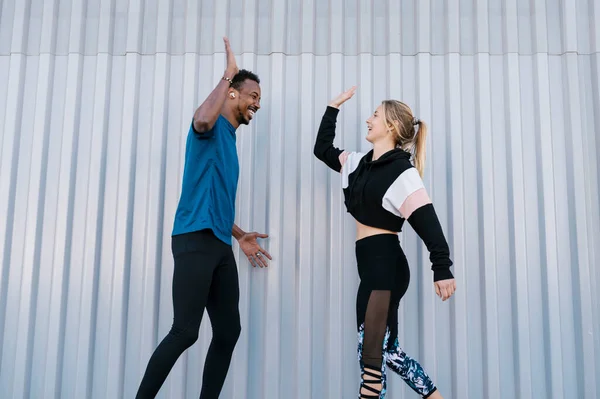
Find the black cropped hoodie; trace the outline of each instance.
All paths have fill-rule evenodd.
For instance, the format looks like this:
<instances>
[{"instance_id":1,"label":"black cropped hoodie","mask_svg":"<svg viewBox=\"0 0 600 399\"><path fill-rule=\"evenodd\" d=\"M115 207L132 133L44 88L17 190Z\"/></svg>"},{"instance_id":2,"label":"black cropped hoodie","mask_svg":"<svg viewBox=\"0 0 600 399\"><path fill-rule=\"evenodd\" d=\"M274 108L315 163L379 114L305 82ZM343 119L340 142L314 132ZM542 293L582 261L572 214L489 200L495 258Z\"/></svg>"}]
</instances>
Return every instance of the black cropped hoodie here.
<instances>
[{"instance_id":1,"label":"black cropped hoodie","mask_svg":"<svg viewBox=\"0 0 600 399\"><path fill-rule=\"evenodd\" d=\"M347 170L347 186L343 188L345 205L348 212L359 222L365 225L397 232L401 232L405 219L397 212L391 212L382 205L387 201L385 197L392 185L401 174L414 167L410 161L411 154L399 148L384 153L378 160L372 160L373 150L362 156L353 170ZM429 203L415 210L407 219L410 225L424 242L430 254L431 267L434 273L434 281L453 278L450 268L452 264L449 254L449 248L433 205ZM321 120L314 148L314 155L332 169L337 172L341 172L342 168L339 157L344 151L333 146L335 135L336 121L339 109L328 106ZM352 162L346 161L345 167L353 168Z\"/></svg>"}]
</instances>

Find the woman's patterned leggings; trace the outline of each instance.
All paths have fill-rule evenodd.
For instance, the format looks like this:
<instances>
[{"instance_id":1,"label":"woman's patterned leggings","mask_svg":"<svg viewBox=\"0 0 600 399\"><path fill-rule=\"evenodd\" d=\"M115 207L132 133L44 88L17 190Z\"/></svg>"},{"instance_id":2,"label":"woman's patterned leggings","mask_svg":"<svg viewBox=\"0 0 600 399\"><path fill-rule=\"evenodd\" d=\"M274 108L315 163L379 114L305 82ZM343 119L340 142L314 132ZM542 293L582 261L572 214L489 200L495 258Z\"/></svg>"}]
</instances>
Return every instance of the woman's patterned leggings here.
<instances>
[{"instance_id":1,"label":"woman's patterned leggings","mask_svg":"<svg viewBox=\"0 0 600 399\"><path fill-rule=\"evenodd\" d=\"M391 336L387 328L383 344L383 353L382 358L386 360L381 363L382 386L380 398L384 399L386 392L386 366L399 375L410 388L423 397L427 398L436 391L436 387L425 371L419 363L407 355L399 346L397 337L391 345L388 345L389 336ZM364 370L364 363L362 359L362 352L364 340L364 326L360 327L358 335L358 357L362 373Z\"/></svg>"},{"instance_id":2,"label":"woman's patterned leggings","mask_svg":"<svg viewBox=\"0 0 600 399\"><path fill-rule=\"evenodd\" d=\"M400 246L396 235L382 234L361 239L356 242L356 252L360 282L356 303L358 338L358 355L361 372L361 389L363 398L384 398L386 391L386 366L399 375L418 394L427 399L437 388L418 362L411 358L398 346L398 309L400 300L406 292L409 284L410 272L406 258ZM372 390L380 385L381 389Z\"/></svg>"}]
</instances>

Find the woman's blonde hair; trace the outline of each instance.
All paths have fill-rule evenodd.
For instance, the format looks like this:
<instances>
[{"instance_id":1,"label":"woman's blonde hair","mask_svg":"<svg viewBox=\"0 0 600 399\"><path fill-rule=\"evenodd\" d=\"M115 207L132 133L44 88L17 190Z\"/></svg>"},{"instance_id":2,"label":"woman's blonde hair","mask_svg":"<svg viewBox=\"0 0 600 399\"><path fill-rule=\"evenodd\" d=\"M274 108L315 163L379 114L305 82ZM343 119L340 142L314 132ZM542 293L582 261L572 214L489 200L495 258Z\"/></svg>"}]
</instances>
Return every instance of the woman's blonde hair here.
<instances>
[{"instance_id":1,"label":"woman's blonde hair","mask_svg":"<svg viewBox=\"0 0 600 399\"><path fill-rule=\"evenodd\" d=\"M383 119L386 126L391 126L395 138L396 146L412 154L414 158L414 164L421 177L423 177L424 168L426 156L426 147L427 127L426 123L414 117L412 111L409 106L402 102L395 100L384 100L382 104Z\"/></svg>"}]
</instances>

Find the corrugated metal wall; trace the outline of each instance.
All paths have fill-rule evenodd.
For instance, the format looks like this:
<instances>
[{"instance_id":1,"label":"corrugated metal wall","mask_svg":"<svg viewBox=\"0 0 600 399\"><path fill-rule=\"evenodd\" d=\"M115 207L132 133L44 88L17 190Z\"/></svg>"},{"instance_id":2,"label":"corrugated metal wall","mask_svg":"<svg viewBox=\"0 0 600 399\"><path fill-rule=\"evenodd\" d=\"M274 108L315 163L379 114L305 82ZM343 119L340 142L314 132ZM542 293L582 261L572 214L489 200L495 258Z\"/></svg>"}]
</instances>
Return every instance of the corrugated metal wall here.
<instances>
[{"instance_id":1,"label":"corrugated metal wall","mask_svg":"<svg viewBox=\"0 0 600 399\"><path fill-rule=\"evenodd\" d=\"M357 278L353 251L354 225L343 209L339 178L312 156L312 144L327 101L343 89L358 83L358 94L342 108L337 144L348 149L367 150L364 121L382 99L404 99L431 128L425 180L451 245L459 291L448 304L435 297L425 249L408 226L401 238L411 265L412 283L400 309L400 341L404 348L427 368L446 398L600 398L600 267L599 157L600 143L600 3L596 0L469 0L390 1L312 0L6 0L0 1L0 250L0 397L5 398L132 398L151 353L172 322L170 233L180 187L186 132L194 110L217 83L225 66L221 36L229 35L240 66L254 70L262 77L263 107L252 124L239 130L240 178L237 221L242 228L271 234L265 245L275 259L268 270L252 269L242 257L239 262L243 329L222 398L355 398L358 382L354 305ZM177 363L161 392L161 398L195 398L199 392L203 360L211 334L206 315L199 340ZM397 376L392 376L389 399L416 397Z\"/></svg>"}]
</instances>

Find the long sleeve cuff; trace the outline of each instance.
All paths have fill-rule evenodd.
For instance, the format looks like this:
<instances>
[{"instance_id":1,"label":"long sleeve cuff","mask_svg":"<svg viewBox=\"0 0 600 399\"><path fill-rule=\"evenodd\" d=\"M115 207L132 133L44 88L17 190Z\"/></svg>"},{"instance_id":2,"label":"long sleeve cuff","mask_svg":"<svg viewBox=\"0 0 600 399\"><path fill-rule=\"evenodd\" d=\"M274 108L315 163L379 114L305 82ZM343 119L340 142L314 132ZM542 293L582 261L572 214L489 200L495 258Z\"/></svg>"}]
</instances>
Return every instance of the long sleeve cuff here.
<instances>
[{"instance_id":1,"label":"long sleeve cuff","mask_svg":"<svg viewBox=\"0 0 600 399\"><path fill-rule=\"evenodd\" d=\"M448 266L447 268L433 269L433 280L434 282L442 280L451 279L455 278L454 277Z\"/></svg>"}]
</instances>

